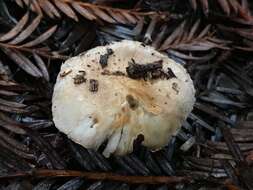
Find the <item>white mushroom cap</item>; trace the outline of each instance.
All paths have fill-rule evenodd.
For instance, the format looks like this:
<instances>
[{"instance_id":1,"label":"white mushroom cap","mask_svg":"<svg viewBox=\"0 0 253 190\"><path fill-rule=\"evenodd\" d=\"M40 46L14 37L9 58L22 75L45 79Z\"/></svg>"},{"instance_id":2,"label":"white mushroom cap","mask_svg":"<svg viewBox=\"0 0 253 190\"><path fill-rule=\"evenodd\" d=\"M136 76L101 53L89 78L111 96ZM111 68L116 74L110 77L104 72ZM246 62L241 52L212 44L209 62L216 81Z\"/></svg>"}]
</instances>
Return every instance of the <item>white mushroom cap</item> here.
<instances>
[{"instance_id":1,"label":"white mushroom cap","mask_svg":"<svg viewBox=\"0 0 253 190\"><path fill-rule=\"evenodd\" d=\"M143 145L153 150L157 150L166 145L172 135L173 136L191 111L195 101L195 90L191 78L184 68L173 60L155 50L151 47L145 46L139 42L129 41L123 41L104 46L97 47L85 53L67 60L62 66L55 85L52 103L53 120L57 128L64 133L75 142L87 148L98 149L103 142L107 141L103 154L108 157L112 153L118 155L123 155L132 152L134 139L135 140L139 134L144 136ZM156 66L161 68L156 69Z\"/></svg>"}]
</instances>

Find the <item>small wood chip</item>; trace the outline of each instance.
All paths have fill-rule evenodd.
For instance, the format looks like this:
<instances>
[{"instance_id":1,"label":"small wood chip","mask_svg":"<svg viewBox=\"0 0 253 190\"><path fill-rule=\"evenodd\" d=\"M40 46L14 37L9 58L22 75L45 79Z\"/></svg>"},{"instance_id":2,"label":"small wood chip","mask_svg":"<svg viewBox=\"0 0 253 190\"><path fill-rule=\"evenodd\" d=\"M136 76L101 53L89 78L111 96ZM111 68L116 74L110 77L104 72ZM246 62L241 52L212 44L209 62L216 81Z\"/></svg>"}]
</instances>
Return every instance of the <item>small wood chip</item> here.
<instances>
[{"instance_id":1,"label":"small wood chip","mask_svg":"<svg viewBox=\"0 0 253 190\"><path fill-rule=\"evenodd\" d=\"M108 48L106 53L104 55L100 55L100 59L99 62L102 68L105 68L108 64L108 62L109 56L113 54L113 50Z\"/></svg>"},{"instance_id":2,"label":"small wood chip","mask_svg":"<svg viewBox=\"0 0 253 190\"><path fill-rule=\"evenodd\" d=\"M168 72L167 73L169 78L176 78L176 76L172 70L170 69L172 68L168 68Z\"/></svg>"},{"instance_id":3,"label":"small wood chip","mask_svg":"<svg viewBox=\"0 0 253 190\"><path fill-rule=\"evenodd\" d=\"M129 63L128 67L126 67L126 71L129 77L133 79L145 79L148 77L157 77L157 75L161 75L162 64L162 60L159 60L152 63L142 64L137 64L133 58Z\"/></svg>"},{"instance_id":4,"label":"small wood chip","mask_svg":"<svg viewBox=\"0 0 253 190\"><path fill-rule=\"evenodd\" d=\"M71 70L67 70L69 71L65 71L59 75L61 76L59 77L64 77L71 73L73 71Z\"/></svg>"},{"instance_id":5,"label":"small wood chip","mask_svg":"<svg viewBox=\"0 0 253 190\"><path fill-rule=\"evenodd\" d=\"M172 70L169 68L168 67L168 72L165 72L162 68L162 62L164 61L160 60L156 61L152 63L142 64L138 64L132 59L130 63L129 61L129 65L126 69L126 71L129 77L133 79L145 79L143 80L151 79L149 80L156 79L167 79L167 80L171 78L176 77Z\"/></svg>"},{"instance_id":6,"label":"small wood chip","mask_svg":"<svg viewBox=\"0 0 253 190\"><path fill-rule=\"evenodd\" d=\"M104 69L106 70L104 70L100 73L103 75L108 75L121 76L125 76L125 73L120 71L109 72L111 71Z\"/></svg>"}]
</instances>

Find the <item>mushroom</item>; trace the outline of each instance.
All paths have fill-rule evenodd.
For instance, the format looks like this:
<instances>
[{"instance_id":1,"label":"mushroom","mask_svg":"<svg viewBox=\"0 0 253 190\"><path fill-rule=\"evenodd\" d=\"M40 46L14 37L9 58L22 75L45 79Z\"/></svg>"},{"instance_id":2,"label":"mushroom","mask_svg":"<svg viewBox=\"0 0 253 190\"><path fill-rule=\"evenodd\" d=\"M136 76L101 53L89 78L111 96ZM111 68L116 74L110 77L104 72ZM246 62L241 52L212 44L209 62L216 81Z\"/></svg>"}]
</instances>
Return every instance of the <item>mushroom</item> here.
<instances>
[{"instance_id":1,"label":"mushroom","mask_svg":"<svg viewBox=\"0 0 253 190\"><path fill-rule=\"evenodd\" d=\"M140 134L143 138L141 144L154 151L159 150L167 144L173 134L174 136L192 109L195 101L195 91L192 80L183 66L152 48L136 41L122 41L110 44L110 45L97 47L75 57L68 59L62 66L55 85L52 102L52 106L53 120L57 128L75 142L87 148L98 149L102 143L105 145L103 153L107 158L111 154L120 155L124 155L133 151L133 143Z\"/></svg>"}]
</instances>

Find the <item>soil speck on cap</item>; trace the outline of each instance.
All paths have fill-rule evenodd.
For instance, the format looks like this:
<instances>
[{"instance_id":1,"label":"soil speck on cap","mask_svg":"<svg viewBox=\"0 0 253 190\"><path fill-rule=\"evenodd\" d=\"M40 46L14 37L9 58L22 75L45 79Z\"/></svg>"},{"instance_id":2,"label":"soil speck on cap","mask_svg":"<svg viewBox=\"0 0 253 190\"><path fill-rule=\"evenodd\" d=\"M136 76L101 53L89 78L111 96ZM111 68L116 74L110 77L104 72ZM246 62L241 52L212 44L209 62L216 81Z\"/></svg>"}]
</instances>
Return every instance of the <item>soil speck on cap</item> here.
<instances>
[{"instance_id":1,"label":"soil speck on cap","mask_svg":"<svg viewBox=\"0 0 253 190\"><path fill-rule=\"evenodd\" d=\"M84 74L82 75L86 75L86 72L83 70L79 70L78 72Z\"/></svg>"},{"instance_id":2,"label":"soil speck on cap","mask_svg":"<svg viewBox=\"0 0 253 190\"><path fill-rule=\"evenodd\" d=\"M172 84L172 88L178 95L179 91L178 84L174 82Z\"/></svg>"},{"instance_id":3,"label":"soil speck on cap","mask_svg":"<svg viewBox=\"0 0 253 190\"><path fill-rule=\"evenodd\" d=\"M101 73L101 75L110 75L111 74L110 71L105 69L105 71L104 69Z\"/></svg>"},{"instance_id":4,"label":"soil speck on cap","mask_svg":"<svg viewBox=\"0 0 253 190\"><path fill-rule=\"evenodd\" d=\"M107 51L104 55L100 55L100 59L99 62L102 68L105 68L108 64L108 62L109 56L113 54L114 53L113 50L108 48L108 49L105 50Z\"/></svg>"},{"instance_id":5,"label":"soil speck on cap","mask_svg":"<svg viewBox=\"0 0 253 190\"><path fill-rule=\"evenodd\" d=\"M98 119L96 118L94 118L93 121L94 125L96 123L98 123Z\"/></svg>"},{"instance_id":6,"label":"soil speck on cap","mask_svg":"<svg viewBox=\"0 0 253 190\"><path fill-rule=\"evenodd\" d=\"M78 74L73 78L74 80L74 84L80 84L86 82L86 79L85 79L83 74Z\"/></svg>"},{"instance_id":7,"label":"soil speck on cap","mask_svg":"<svg viewBox=\"0 0 253 190\"><path fill-rule=\"evenodd\" d=\"M127 95L126 97L127 103L128 101L129 107L133 110L135 110L138 106L138 101L135 99L134 98L132 95Z\"/></svg>"},{"instance_id":8,"label":"soil speck on cap","mask_svg":"<svg viewBox=\"0 0 253 190\"><path fill-rule=\"evenodd\" d=\"M98 81L94 79L90 79L89 91L90 90L92 92L97 92L98 90L98 85L99 85Z\"/></svg>"},{"instance_id":9,"label":"soil speck on cap","mask_svg":"<svg viewBox=\"0 0 253 190\"><path fill-rule=\"evenodd\" d=\"M125 76L125 73L124 73L120 71L115 71L111 74L117 76Z\"/></svg>"}]
</instances>

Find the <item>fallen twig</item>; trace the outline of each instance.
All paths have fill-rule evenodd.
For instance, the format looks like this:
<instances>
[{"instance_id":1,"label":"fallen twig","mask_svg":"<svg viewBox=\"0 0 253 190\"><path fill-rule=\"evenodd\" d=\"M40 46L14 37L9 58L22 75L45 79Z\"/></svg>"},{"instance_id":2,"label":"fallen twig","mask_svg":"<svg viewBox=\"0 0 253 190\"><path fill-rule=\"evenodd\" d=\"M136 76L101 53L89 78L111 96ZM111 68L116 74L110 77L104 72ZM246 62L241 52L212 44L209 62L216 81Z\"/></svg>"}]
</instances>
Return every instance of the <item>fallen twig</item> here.
<instances>
[{"instance_id":1,"label":"fallen twig","mask_svg":"<svg viewBox=\"0 0 253 190\"><path fill-rule=\"evenodd\" d=\"M4 175L0 175L0 179L12 178L21 177L32 177L36 178L51 177L83 177L87 179L94 180L107 180L120 182L124 182L134 184L166 184L185 183L189 183L193 180L189 177L183 176L126 176L112 173L100 172L89 172L70 170L57 170L37 169L39 170L25 171L11 173Z\"/></svg>"}]
</instances>

